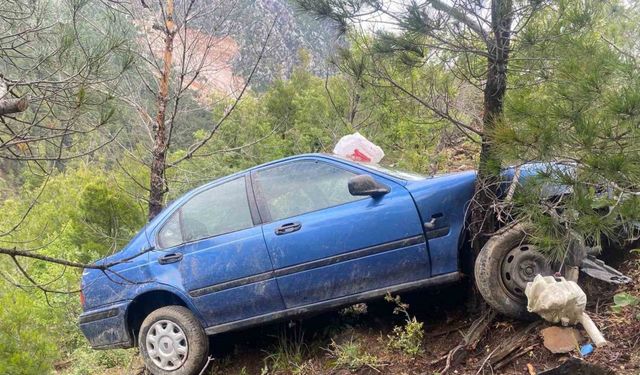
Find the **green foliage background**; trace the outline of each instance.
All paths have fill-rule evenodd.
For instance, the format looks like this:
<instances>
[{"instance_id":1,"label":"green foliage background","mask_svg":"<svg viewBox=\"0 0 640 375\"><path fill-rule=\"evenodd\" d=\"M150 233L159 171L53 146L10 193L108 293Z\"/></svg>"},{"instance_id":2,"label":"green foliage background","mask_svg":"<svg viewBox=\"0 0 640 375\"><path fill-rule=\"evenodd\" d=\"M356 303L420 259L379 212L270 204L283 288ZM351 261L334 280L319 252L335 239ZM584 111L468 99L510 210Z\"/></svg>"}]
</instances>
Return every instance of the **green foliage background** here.
<instances>
[{"instance_id":1,"label":"green foliage background","mask_svg":"<svg viewBox=\"0 0 640 375\"><path fill-rule=\"evenodd\" d=\"M391 97L377 97L370 88L358 88L363 98L361 108L368 121L357 129L345 120L352 83L344 76L333 76L326 80L311 74L304 65L297 69L289 80L279 80L264 92L253 92L248 95L214 138L201 152L204 156L188 160L178 168L169 170L170 200L195 187L218 177L274 159L306 152L330 152L339 138L356 130L360 131L386 150L388 164L429 173L435 169L445 170L447 163L440 158L429 159L436 146L422 143L418 134L446 126L440 122L424 123L423 112L417 107L399 107ZM40 176L28 168L17 168L3 179L7 186L2 193L6 198L0 205L0 232L9 231L19 224L11 234L2 239L2 246L27 246L43 254L80 262L90 262L120 250L146 221L145 191L137 182L148 182L148 172L135 158L114 147L105 152L67 162L64 168L50 176ZM71 367L63 371L75 374L90 374L102 368L129 364L132 352L92 352L76 326L80 306L77 293L47 293L29 286L29 282L19 273L10 259L0 258L0 271L5 278L0 284L0 299L16 303L0 303L0 317L16 317L0 321L0 354L12 360L0 364L0 374L42 373L53 369L54 364L73 359ZM73 291L79 288L80 271L40 262L19 261L36 281L55 291ZM209 120L201 120L205 128L227 104L223 101L209 111ZM180 157L186 152L182 150L170 155L170 161ZM204 136L205 129L194 129L195 138ZM138 148L139 157L144 158L144 149ZM125 116L117 121L132 121Z\"/></svg>"},{"instance_id":2,"label":"green foliage background","mask_svg":"<svg viewBox=\"0 0 640 375\"><path fill-rule=\"evenodd\" d=\"M640 183L640 150L637 146L640 117L640 77L637 61L625 51L633 51L638 34L638 15L622 3L591 1L557 1L556 6L535 16L516 42L504 120L496 134L504 166L534 160L571 162L582 167L577 175L550 170L514 197L514 213L536 224L538 241L555 256L562 256L563 243L571 230L596 241L603 235L619 230L619 224L640 221L640 197L630 194ZM396 80L414 89L414 94L422 98L434 90L465 102L472 109L481 99L481 91L468 85L445 67L422 63L423 53L391 53L383 36L351 35L352 47L334 58L339 71L326 77L314 75L303 50L298 58L301 62L289 79L280 79L260 91L251 91L198 156L168 170L169 200L214 178L278 158L306 152L330 152L340 137L358 131L385 149L387 165L429 174L473 168L478 151L475 137L468 137L413 99L370 74L373 65L384 66ZM0 239L0 246L37 249L40 253L79 262L90 262L120 250L145 223L147 170L137 159L144 160L148 152L141 144L145 135L138 134L130 124L138 120L133 110L110 99L109 106L100 109L97 116L107 110L112 128L125 128L119 143L65 163L48 176L32 165L0 160L0 233L12 232ZM31 286L9 258L0 258L0 374L38 374L51 372L57 362L69 374L91 374L104 368L127 364L133 354L125 351L92 352L75 325L81 307L74 291L79 287L80 271L40 262L20 261L23 268L38 282L54 292L45 293ZM191 134L200 140L228 103L222 98L183 119L176 141L181 147L168 157L170 162L184 156ZM536 197L550 182L571 185L574 193L560 217L550 217ZM458 110L459 118L473 121L473 111ZM616 194L602 194L602 184L609 184ZM79 137L74 147L81 148L90 142ZM88 121L92 113L83 113L76 121ZM481 62L471 61L472 68L481 67ZM374 45L375 59L368 47ZM608 215L598 213L606 207Z\"/></svg>"}]
</instances>

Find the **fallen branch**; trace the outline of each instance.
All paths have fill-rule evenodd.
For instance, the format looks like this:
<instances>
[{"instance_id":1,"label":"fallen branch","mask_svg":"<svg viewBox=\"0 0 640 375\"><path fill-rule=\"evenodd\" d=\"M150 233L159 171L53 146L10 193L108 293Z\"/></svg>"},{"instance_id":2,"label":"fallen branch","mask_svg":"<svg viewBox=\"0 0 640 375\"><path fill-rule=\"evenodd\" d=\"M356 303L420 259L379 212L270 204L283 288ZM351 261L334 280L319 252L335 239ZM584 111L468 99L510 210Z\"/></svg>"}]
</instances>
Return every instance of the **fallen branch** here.
<instances>
[{"instance_id":1,"label":"fallen branch","mask_svg":"<svg viewBox=\"0 0 640 375\"><path fill-rule=\"evenodd\" d=\"M518 357L530 351L532 347L523 348L532 331L541 325L542 321L537 321L530 324L516 333L512 335L506 340L501 343L492 353L490 357L488 356L485 360L496 370L505 366Z\"/></svg>"},{"instance_id":2,"label":"fallen branch","mask_svg":"<svg viewBox=\"0 0 640 375\"><path fill-rule=\"evenodd\" d=\"M126 263L146 253L155 250L151 247L138 252L133 255L114 262L104 263L101 264L97 263L89 264L76 262L44 255L31 251L14 249L0 248L0 254L8 255L14 259L18 257L29 258L65 266L84 269L95 269L105 271L114 266L119 264Z\"/></svg>"},{"instance_id":3,"label":"fallen branch","mask_svg":"<svg viewBox=\"0 0 640 375\"><path fill-rule=\"evenodd\" d=\"M515 353L499 363L498 363L494 366L494 370L499 370L516 359L532 351L533 349L536 345L531 345Z\"/></svg>"},{"instance_id":4,"label":"fallen branch","mask_svg":"<svg viewBox=\"0 0 640 375\"><path fill-rule=\"evenodd\" d=\"M446 328L446 329L433 332L426 335L427 338L435 338L441 336L447 335L453 332L458 332L463 329L468 327L472 324L470 323L463 323L450 328Z\"/></svg>"},{"instance_id":5,"label":"fallen branch","mask_svg":"<svg viewBox=\"0 0 640 375\"><path fill-rule=\"evenodd\" d=\"M478 344L485 335L497 315L492 309L487 309L484 313L473 322L467 333L463 335L463 339L456 347L449 351L449 353L446 358L446 365L440 373L445 374L451 367L456 366L466 359L469 354L470 353L475 350Z\"/></svg>"}]
</instances>

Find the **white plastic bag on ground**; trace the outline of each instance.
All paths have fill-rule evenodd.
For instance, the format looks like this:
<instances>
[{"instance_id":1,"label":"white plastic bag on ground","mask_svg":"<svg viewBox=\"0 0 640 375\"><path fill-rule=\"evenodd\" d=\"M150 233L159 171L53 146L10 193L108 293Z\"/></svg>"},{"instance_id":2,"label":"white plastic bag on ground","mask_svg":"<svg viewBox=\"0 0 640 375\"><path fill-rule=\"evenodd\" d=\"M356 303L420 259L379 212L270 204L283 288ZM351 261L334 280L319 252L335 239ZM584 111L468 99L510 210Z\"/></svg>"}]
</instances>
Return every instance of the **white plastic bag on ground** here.
<instances>
[{"instance_id":1,"label":"white plastic bag on ground","mask_svg":"<svg viewBox=\"0 0 640 375\"><path fill-rule=\"evenodd\" d=\"M536 313L546 320L553 323L561 323L564 325L581 323L595 344L600 347L607 343L602 334L591 319L585 312L587 298L583 290L579 287L577 283L560 278L558 282L553 276L547 276L537 275L532 282L528 283L525 290L525 294L528 300L528 304L527 308L529 312Z\"/></svg>"},{"instance_id":2,"label":"white plastic bag on ground","mask_svg":"<svg viewBox=\"0 0 640 375\"><path fill-rule=\"evenodd\" d=\"M525 290L525 294L528 300L528 304L527 308L529 312L536 313L551 323L576 324L579 320L586 307L587 298L585 294L582 290L575 282L567 281L563 278L558 281L552 276L543 277L542 275L537 275L532 282L528 283Z\"/></svg>"},{"instance_id":3,"label":"white plastic bag on ground","mask_svg":"<svg viewBox=\"0 0 640 375\"><path fill-rule=\"evenodd\" d=\"M358 132L345 136L340 139L334 148L333 153L335 154L355 161L371 163L379 163L384 156L383 150L378 146L368 140Z\"/></svg>"}]
</instances>

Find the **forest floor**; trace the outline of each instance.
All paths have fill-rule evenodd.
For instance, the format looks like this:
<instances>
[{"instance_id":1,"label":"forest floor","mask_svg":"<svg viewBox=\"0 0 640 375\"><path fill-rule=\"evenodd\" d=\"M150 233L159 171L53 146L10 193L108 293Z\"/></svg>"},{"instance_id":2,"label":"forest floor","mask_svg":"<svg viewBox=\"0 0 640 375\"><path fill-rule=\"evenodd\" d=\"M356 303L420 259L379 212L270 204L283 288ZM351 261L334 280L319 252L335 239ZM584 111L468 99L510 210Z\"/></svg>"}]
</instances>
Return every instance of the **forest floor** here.
<instances>
[{"instance_id":1,"label":"forest floor","mask_svg":"<svg viewBox=\"0 0 640 375\"><path fill-rule=\"evenodd\" d=\"M414 356L390 347L391 342L398 342L393 327L403 327L407 324L406 315L394 313L394 304L381 300L359 305L337 312L326 313L297 322L275 324L247 331L218 335L212 341L212 363L206 374L214 375L293 374L313 375L320 374L340 375L355 374L441 375L446 366L448 353L460 343L463 335L478 316L467 313L466 304L468 293L465 285L454 285L402 295L402 302L409 304L408 313L423 325L424 336L420 341L420 352ZM492 322L476 346L456 364L452 364L446 373L455 374L537 374L555 367L572 358L582 358L577 349L568 354L553 354L543 346L540 330L550 325L540 322L532 327L530 323L510 320L498 316ZM589 298L588 311L611 345L597 349L583 360L608 370L583 374L640 374L640 311L639 307L623 308L621 312L612 313L613 295L622 291L640 297L640 285L637 281L625 286L613 286L591 280L581 283ZM640 258L623 261L619 268L635 280L640 280ZM501 362L495 362L494 356L528 326L528 331L514 344L515 349ZM142 374L138 362L127 369L114 368L102 375L129 374ZM585 339L587 334L579 328ZM571 375L579 372L564 372Z\"/></svg>"}]
</instances>

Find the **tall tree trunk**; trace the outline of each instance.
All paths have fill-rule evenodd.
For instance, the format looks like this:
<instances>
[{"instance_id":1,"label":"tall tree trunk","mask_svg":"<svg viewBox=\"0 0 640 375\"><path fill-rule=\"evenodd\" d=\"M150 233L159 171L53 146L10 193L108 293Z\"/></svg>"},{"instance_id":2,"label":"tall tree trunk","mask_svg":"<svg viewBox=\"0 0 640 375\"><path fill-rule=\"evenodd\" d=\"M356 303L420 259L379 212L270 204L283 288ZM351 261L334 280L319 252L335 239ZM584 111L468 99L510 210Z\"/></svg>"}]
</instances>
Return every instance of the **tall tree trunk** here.
<instances>
[{"instance_id":1,"label":"tall tree trunk","mask_svg":"<svg viewBox=\"0 0 640 375\"><path fill-rule=\"evenodd\" d=\"M470 228L472 254L463 254L463 261L469 263L464 266L469 272L473 273L475 260L491 233L495 232L497 223L492 207L495 201L497 185L500 175L501 160L495 149L493 138L493 133L503 114L503 102L507 87L506 82L512 19L512 0L492 0L492 31L487 42L488 50L488 71L484 91L483 133L474 198L471 203ZM469 289L470 293L466 306L472 311L480 310L484 305L483 300L473 282L473 287Z\"/></svg>"},{"instance_id":2,"label":"tall tree trunk","mask_svg":"<svg viewBox=\"0 0 640 375\"><path fill-rule=\"evenodd\" d=\"M161 72L159 88L156 101L157 109L156 121L153 129L154 141L150 171L149 209L148 216L149 220L153 219L156 215L160 213L164 205L164 197L167 190L167 186L165 178L166 162L166 158L168 146L168 133L166 127L166 113L169 96L169 83L172 67L172 60L175 29L173 18L174 7L173 0L168 0L166 5L165 14L164 42L165 42L163 57L163 68Z\"/></svg>"},{"instance_id":3,"label":"tall tree trunk","mask_svg":"<svg viewBox=\"0 0 640 375\"><path fill-rule=\"evenodd\" d=\"M492 207L495 202L497 183L500 175L501 159L496 153L493 138L494 131L503 114L503 102L507 87L507 71L512 21L512 0L493 0L491 17L492 25L492 31L488 45L488 73L484 93L483 134L476 186L476 193L471 209L471 231L474 236L472 244L476 256L488 238L488 235L496 230L496 222Z\"/></svg>"}]
</instances>

